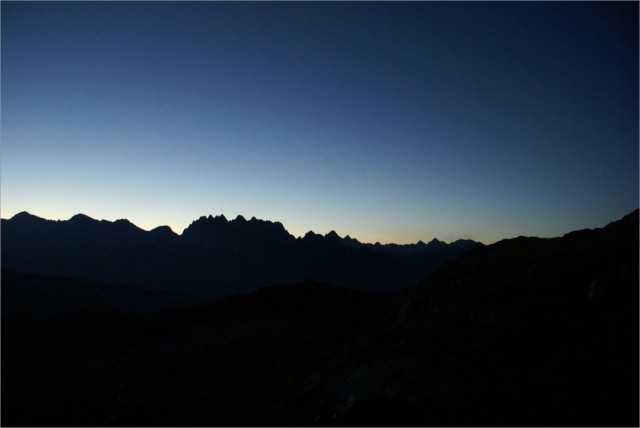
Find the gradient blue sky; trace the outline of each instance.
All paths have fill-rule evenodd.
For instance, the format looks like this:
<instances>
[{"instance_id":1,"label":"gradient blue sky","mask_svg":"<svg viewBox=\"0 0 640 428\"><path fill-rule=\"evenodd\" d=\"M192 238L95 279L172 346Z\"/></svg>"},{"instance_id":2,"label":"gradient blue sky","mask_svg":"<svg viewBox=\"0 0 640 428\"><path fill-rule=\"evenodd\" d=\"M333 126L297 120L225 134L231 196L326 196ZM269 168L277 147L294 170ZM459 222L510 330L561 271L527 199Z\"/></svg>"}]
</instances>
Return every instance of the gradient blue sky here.
<instances>
[{"instance_id":1,"label":"gradient blue sky","mask_svg":"<svg viewBox=\"0 0 640 428\"><path fill-rule=\"evenodd\" d=\"M25 210L45 218L66 219L79 212L101 219L127 218L146 230L166 223L179 233L194 219L207 214L241 215L279 221L294 235L332 230L369 242L408 242L470 238L488 243L519 235L556 236L575 229L602 226L638 207L638 3L457 3L188 3L168 2L60 3L2 2L2 75L1 215L4 219Z\"/></svg>"}]
</instances>

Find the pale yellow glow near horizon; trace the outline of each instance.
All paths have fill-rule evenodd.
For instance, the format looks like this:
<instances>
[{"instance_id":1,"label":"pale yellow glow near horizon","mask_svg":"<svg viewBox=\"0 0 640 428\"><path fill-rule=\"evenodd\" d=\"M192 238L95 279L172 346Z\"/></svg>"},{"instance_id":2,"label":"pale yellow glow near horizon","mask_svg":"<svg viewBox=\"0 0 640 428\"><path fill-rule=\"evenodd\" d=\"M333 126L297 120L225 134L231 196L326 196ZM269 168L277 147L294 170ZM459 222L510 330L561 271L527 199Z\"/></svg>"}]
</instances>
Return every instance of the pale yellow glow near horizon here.
<instances>
[{"instance_id":1,"label":"pale yellow glow near horizon","mask_svg":"<svg viewBox=\"0 0 640 428\"><path fill-rule=\"evenodd\" d=\"M201 217L210 215L214 216L222 214L229 220L234 220L238 215L242 215L246 220L250 220L252 216L241 213L228 214L224 213L211 213L192 216L159 214L151 217L147 215L134 215L127 217L110 213L100 213L83 210L75 211L66 207L57 207L53 206L45 212L27 209L1 209L0 214L3 219L9 219L20 212L26 211L33 215L47 220L60 221L68 220L77 214L83 214L100 221L104 220L112 222L122 219L126 219L141 229L149 231L161 226L168 226L177 234L181 235L186 228L194 221ZM284 222L279 220L260 218L256 216L257 219L282 223L284 228L292 235L298 239L310 231L317 234L324 235L334 230L341 238L348 236L363 243L400 244L414 244L421 240L426 243L435 238L445 242L450 242L460 239L473 239L464 237L445 239L445 234L438 236L419 236L420 234L395 234L393 228L389 227L382 229L380 228L369 230L364 226L352 232L319 224L308 226L299 221Z\"/></svg>"}]
</instances>

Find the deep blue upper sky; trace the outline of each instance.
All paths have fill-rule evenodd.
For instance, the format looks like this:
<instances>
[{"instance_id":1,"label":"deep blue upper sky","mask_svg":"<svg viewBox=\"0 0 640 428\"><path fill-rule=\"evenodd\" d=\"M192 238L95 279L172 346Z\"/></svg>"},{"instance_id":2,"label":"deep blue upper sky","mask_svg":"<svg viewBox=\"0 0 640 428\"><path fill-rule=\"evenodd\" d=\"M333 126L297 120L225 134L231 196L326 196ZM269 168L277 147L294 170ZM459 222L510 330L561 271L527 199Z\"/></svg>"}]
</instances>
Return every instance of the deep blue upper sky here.
<instances>
[{"instance_id":1,"label":"deep blue upper sky","mask_svg":"<svg viewBox=\"0 0 640 428\"><path fill-rule=\"evenodd\" d=\"M195 218L208 214L242 215L280 221L293 234L336 232L366 241L395 242L467 238L489 242L519 235L556 236L575 229L602 226L638 207L638 3L502 3L330 3L2 2L2 111L1 206L4 219L24 210L46 218L68 218L79 211L96 218L126 218L146 229L166 223L179 233Z\"/></svg>"}]
</instances>

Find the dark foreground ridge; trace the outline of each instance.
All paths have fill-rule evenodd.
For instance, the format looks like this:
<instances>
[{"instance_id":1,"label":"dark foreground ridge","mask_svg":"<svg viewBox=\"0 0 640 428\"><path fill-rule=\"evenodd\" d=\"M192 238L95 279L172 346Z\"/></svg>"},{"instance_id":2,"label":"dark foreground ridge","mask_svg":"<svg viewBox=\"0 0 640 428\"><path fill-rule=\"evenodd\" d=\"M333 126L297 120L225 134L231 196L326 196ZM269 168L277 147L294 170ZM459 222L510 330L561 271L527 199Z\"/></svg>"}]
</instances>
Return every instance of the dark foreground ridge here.
<instances>
[{"instance_id":1,"label":"dark foreground ridge","mask_svg":"<svg viewBox=\"0 0 640 428\"><path fill-rule=\"evenodd\" d=\"M398 245L363 244L349 237L341 238L333 231L324 236L309 232L305 237L297 239L286 231L281 223L252 219L248 221L241 216L229 221L223 216L199 218L178 236L165 225L146 232L127 220L101 221L79 214L66 221L50 221L23 212L8 220L2 220L2 267L14 271L54 277L74 278L110 284L118 284L211 297L222 297L226 295L253 291L263 286L304 281L310 279L370 292L391 292L414 286L444 263L482 244L467 240L461 240L448 244L435 240L428 244Z\"/></svg>"},{"instance_id":2,"label":"dark foreground ridge","mask_svg":"<svg viewBox=\"0 0 640 428\"><path fill-rule=\"evenodd\" d=\"M639 234L637 211L600 229L577 231L552 239L518 237L475 249L445 264L416 288L394 294L369 293L312 281L269 287L190 308L143 314L115 312L2 313L2 424L13 426L589 426L639 426L638 318ZM2 309L6 304L3 279Z\"/></svg>"},{"instance_id":3,"label":"dark foreground ridge","mask_svg":"<svg viewBox=\"0 0 640 428\"><path fill-rule=\"evenodd\" d=\"M190 307L200 304L207 300L198 297L174 292L151 291L129 286L96 283L83 280L74 279L45 277L37 275L20 273L2 269L2 314L50 314L79 312L90 313L101 312L146 313Z\"/></svg>"}]
</instances>

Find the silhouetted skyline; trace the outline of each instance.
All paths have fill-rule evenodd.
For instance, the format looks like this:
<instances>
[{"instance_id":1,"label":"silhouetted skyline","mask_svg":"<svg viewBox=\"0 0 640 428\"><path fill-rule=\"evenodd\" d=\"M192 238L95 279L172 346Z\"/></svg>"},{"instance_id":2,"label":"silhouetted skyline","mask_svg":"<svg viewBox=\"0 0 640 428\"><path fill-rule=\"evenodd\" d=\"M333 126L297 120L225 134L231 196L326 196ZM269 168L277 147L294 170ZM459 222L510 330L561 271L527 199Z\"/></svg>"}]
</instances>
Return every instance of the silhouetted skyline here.
<instances>
[{"instance_id":1,"label":"silhouetted skyline","mask_svg":"<svg viewBox=\"0 0 640 428\"><path fill-rule=\"evenodd\" d=\"M201 215L245 216L279 221L295 236L333 231L367 242L407 242L468 238L488 243L517 235L558 236L575 229L599 226L638 207L638 4L634 2L502 3L392 3L42 2L2 2L2 120L1 203L3 219L25 210L44 218L67 219L80 211L98 219L127 218L147 231L166 223L179 233Z\"/></svg>"},{"instance_id":2,"label":"silhouetted skyline","mask_svg":"<svg viewBox=\"0 0 640 428\"><path fill-rule=\"evenodd\" d=\"M341 238L334 232L322 236L310 232L302 238L294 238L281 224L254 218L227 220L224 216L204 217L194 220L180 236L163 227L146 232L125 219L101 222L79 213L66 221L51 221L23 212L8 220L2 219L2 267L6 269L65 278L79 278L87 280L218 297L253 290L257 287L296 282L312 279L336 285L377 292L395 292L414 285L445 263L482 244L471 240L460 240L447 244L436 239L428 244L396 245L365 244L347 237Z\"/></svg>"},{"instance_id":3,"label":"silhouetted skyline","mask_svg":"<svg viewBox=\"0 0 640 428\"><path fill-rule=\"evenodd\" d=\"M142 289L115 282L102 283L75 276L52 276L37 272L45 263L58 270L63 257L85 273L93 267L107 272L119 263L118 273L149 260L134 248L164 235L141 231L127 222L106 223L79 216L68 222L48 222L23 213L2 224L2 425L12 426L370 426L638 426L638 306L639 214L637 210L598 229L574 231L558 239L519 237L466 251L402 293L370 293L356 289L354 281L344 288L315 279L265 286L264 275L258 290L244 294L235 282L235 293L219 299L185 295L194 278L184 269L172 292ZM245 259L259 269L280 263L257 263L252 249L261 247L259 238L249 247L242 245L248 228L265 232L279 225L243 219L227 222L222 217L197 220L185 237L203 250L232 235ZM185 260L225 266L228 259L197 254ZM32 258L25 271L4 261L22 255ZM354 259L343 253L318 273L330 273L338 263ZM228 272L237 279L254 269L248 267ZM75 245L62 249L50 240L54 237ZM115 250L109 243L125 238L126 247ZM327 236L324 242L333 247L335 236ZM141 278L154 276L151 270L144 270ZM155 244L156 255L165 252ZM209 290L221 284L212 280Z\"/></svg>"}]
</instances>

